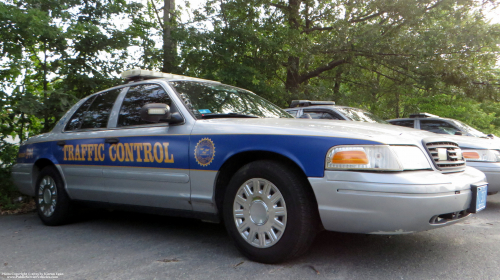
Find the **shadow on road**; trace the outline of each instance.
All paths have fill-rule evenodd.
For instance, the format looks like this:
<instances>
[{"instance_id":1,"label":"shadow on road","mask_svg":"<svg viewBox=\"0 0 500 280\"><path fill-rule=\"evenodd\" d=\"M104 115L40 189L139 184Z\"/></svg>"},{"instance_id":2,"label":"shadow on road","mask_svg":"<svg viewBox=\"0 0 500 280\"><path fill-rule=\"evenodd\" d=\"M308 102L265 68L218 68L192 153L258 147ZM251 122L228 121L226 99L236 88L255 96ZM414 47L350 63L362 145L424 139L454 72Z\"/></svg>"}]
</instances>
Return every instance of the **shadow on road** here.
<instances>
[{"instance_id":1,"label":"shadow on road","mask_svg":"<svg viewBox=\"0 0 500 280\"><path fill-rule=\"evenodd\" d=\"M346 263L368 266L377 266L390 262L397 265L405 266L416 257L438 259L449 253L442 248L448 246L443 244L441 238L424 233L394 236L387 236L356 234L340 233L323 231L319 233L309 253L304 256L281 265L295 266L310 263L319 264ZM95 229L110 230L130 233L135 238L165 240L178 240L178 242L190 247L199 244L206 250L217 250L219 254L228 254L228 257L243 258L232 244L222 224L205 223L195 219L177 218L162 216L115 211L98 210L92 209L80 213L77 223L91 223Z\"/></svg>"}]
</instances>

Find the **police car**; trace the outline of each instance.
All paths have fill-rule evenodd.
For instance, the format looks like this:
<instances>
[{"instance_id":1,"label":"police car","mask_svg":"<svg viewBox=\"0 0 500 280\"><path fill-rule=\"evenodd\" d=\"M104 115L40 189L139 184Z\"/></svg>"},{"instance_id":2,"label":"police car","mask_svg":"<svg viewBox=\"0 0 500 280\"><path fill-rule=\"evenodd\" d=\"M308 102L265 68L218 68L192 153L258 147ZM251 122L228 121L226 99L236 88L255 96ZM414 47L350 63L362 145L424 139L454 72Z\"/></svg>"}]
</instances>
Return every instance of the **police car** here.
<instances>
[{"instance_id":1,"label":"police car","mask_svg":"<svg viewBox=\"0 0 500 280\"><path fill-rule=\"evenodd\" d=\"M92 95L80 101L64 115L51 132L33 137L21 145L13 177L21 192L35 197L39 217L46 225L62 225L70 220L76 202L91 202L108 206L130 208L140 211L197 218L202 220L223 221L230 236L239 250L251 260L273 264L306 252L320 228L332 231L375 234L402 234L438 228L455 223L485 207L487 185L483 173L466 165L456 142L431 134L423 136L412 129L400 130L388 125L316 120L297 120L273 104L248 91L216 82L182 76L132 69L123 74L130 82Z\"/></svg>"}]
</instances>

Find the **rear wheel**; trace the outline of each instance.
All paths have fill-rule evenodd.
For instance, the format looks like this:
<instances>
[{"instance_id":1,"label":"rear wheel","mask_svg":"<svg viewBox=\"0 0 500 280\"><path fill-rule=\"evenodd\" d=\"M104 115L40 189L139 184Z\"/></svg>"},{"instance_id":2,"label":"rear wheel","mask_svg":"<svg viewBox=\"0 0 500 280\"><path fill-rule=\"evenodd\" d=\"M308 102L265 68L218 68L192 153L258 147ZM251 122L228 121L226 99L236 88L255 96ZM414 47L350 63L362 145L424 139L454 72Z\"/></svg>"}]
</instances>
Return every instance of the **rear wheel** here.
<instances>
[{"instance_id":1,"label":"rear wheel","mask_svg":"<svg viewBox=\"0 0 500 280\"><path fill-rule=\"evenodd\" d=\"M267 160L251 162L238 170L231 180L225 195L223 210L224 221L229 234L240 251L251 260L267 263L276 263L298 256L307 251L315 237L318 223L317 207L312 193L305 180L299 177L293 169L283 164Z\"/></svg>"},{"instance_id":2,"label":"rear wheel","mask_svg":"<svg viewBox=\"0 0 500 280\"><path fill-rule=\"evenodd\" d=\"M64 184L60 175L56 168L52 166L49 166L42 169L39 174L36 183L36 189L35 198L38 215L44 224L54 226L64 224L68 222L72 216L73 212L73 207L71 206L71 202L64 188Z\"/></svg>"}]
</instances>

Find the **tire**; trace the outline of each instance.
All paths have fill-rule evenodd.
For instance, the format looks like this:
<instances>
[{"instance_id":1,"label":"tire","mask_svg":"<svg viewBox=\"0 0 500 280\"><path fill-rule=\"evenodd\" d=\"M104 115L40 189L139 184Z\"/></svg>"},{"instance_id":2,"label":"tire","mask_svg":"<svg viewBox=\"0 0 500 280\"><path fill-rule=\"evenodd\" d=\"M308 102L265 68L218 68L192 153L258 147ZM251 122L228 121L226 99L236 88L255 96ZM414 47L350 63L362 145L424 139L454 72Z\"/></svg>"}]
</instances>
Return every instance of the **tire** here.
<instances>
[{"instance_id":1,"label":"tire","mask_svg":"<svg viewBox=\"0 0 500 280\"><path fill-rule=\"evenodd\" d=\"M47 166L41 170L36 181L35 195L35 199L38 215L45 225L54 226L65 224L69 222L73 215L74 211L70 199L65 190L63 181L57 169L53 166Z\"/></svg>"},{"instance_id":2,"label":"tire","mask_svg":"<svg viewBox=\"0 0 500 280\"><path fill-rule=\"evenodd\" d=\"M278 263L298 256L306 252L314 240L317 232L319 221L317 206L314 196L305 179L300 177L295 169L281 163L269 160L261 160L247 164L237 171L230 181L226 191L223 203L223 216L225 225L230 237L241 253L251 260L264 263Z\"/></svg>"},{"instance_id":3,"label":"tire","mask_svg":"<svg viewBox=\"0 0 500 280\"><path fill-rule=\"evenodd\" d=\"M494 195L498 193L498 191L494 192L487 192L488 197L489 196Z\"/></svg>"}]
</instances>

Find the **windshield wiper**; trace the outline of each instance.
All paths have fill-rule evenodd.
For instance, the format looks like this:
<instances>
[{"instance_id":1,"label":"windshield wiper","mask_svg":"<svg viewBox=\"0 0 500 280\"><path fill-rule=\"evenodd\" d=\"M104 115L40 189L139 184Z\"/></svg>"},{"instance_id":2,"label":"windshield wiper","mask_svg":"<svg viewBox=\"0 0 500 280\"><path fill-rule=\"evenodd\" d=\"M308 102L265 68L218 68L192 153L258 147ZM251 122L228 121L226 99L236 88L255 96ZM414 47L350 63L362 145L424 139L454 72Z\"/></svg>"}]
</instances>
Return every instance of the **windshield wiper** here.
<instances>
[{"instance_id":1,"label":"windshield wiper","mask_svg":"<svg viewBox=\"0 0 500 280\"><path fill-rule=\"evenodd\" d=\"M252 115L237 113L210 113L208 114L202 114L201 118L203 119L218 118L260 118L257 116Z\"/></svg>"}]
</instances>

